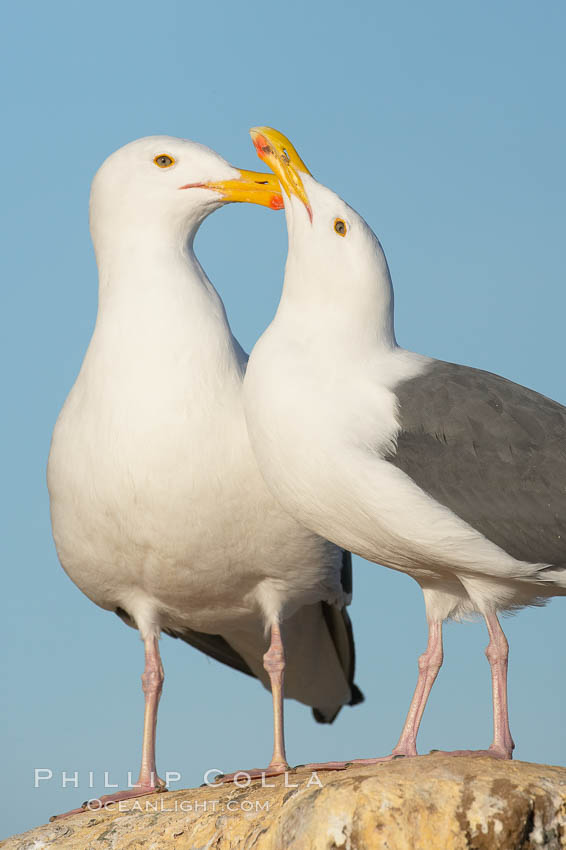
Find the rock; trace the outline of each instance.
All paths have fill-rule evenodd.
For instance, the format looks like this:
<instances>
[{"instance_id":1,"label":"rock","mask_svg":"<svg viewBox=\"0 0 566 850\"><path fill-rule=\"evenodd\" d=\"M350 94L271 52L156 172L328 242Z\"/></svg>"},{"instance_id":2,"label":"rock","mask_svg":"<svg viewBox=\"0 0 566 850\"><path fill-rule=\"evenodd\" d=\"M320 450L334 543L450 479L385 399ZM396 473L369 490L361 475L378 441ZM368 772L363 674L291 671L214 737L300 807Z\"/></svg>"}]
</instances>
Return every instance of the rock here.
<instances>
[{"instance_id":1,"label":"rock","mask_svg":"<svg viewBox=\"0 0 566 850\"><path fill-rule=\"evenodd\" d=\"M487 758L453 757L437 754L413 759L401 759L373 766L351 766L345 771L313 774L301 768L282 777L253 782L246 788L224 785L150 795L112 807L111 811L88 812L48 824L0 843L1 850L152 850L245 850L404 850L561 850L566 847L566 768L518 762L501 762Z\"/></svg>"}]
</instances>

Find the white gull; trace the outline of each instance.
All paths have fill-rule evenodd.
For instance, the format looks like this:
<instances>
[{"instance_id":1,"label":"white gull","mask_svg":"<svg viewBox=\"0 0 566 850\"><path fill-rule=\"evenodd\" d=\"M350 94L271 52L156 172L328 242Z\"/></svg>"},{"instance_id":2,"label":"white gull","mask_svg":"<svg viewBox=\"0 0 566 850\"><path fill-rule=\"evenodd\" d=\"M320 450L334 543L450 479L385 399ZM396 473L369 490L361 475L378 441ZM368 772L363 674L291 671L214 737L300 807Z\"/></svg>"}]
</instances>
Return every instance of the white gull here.
<instances>
[{"instance_id":1,"label":"white gull","mask_svg":"<svg viewBox=\"0 0 566 850\"><path fill-rule=\"evenodd\" d=\"M442 622L476 613L484 617L490 637L486 653L492 670L494 735L490 749L478 752L510 759L514 745L509 728L507 702L508 645L496 613L536 604L566 593L566 408L540 394L491 373L435 360L398 347L394 332L392 287L387 263L379 241L364 220L336 194L313 179L288 139L271 128L257 128L251 132L259 155L276 172L285 191L289 246L283 291L275 319L253 349L245 379L245 407L251 442L266 482L283 507L307 527L359 555L415 577L423 591L429 630L428 648L419 661L418 681L401 737L391 756L415 755L417 733L428 696L442 662Z\"/></svg>"},{"instance_id":2,"label":"white gull","mask_svg":"<svg viewBox=\"0 0 566 850\"><path fill-rule=\"evenodd\" d=\"M273 176L238 171L207 147L185 140L157 135L132 142L111 155L98 171L91 190L90 221L99 273L99 307L95 329L79 375L55 426L48 468L53 531L60 562L73 581L94 602L138 628L145 645L145 714L141 769L136 788L103 798L105 802L140 795L163 787L155 768L155 730L163 673L157 642L161 631L179 637L229 665L258 677L273 693L275 732L274 754L267 773L282 772L287 766L283 735L282 687L285 668L285 694L313 707L318 720L330 723L342 705L361 699L353 683L354 653L350 622L343 608L349 597L350 555L302 527L279 507L263 483L249 445L243 412L242 385L247 357L232 334L222 302L193 253L193 238L205 217L228 201L252 201L277 208L279 187Z\"/></svg>"}]
</instances>

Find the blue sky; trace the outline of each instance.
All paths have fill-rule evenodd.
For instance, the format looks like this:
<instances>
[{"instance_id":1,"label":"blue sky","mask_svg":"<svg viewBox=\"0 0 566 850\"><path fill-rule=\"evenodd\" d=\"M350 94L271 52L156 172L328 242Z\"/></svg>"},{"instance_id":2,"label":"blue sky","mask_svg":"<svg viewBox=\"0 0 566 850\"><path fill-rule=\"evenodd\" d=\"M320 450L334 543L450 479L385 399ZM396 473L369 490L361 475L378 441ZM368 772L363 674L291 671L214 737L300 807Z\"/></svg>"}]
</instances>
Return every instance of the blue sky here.
<instances>
[{"instance_id":1,"label":"blue sky","mask_svg":"<svg viewBox=\"0 0 566 850\"><path fill-rule=\"evenodd\" d=\"M138 768L142 702L140 683L144 655L137 634L84 598L59 567L50 534L45 469L52 427L80 366L96 315L97 275L88 232L87 207L90 181L101 161L116 148L139 136L164 133L201 140L241 167L259 168L247 133L250 125L273 125L289 135L313 172L363 214L383 242L396 290L397 337L403 346L434 356L493 370L566 403L563 348L566 283L563 263L566 118L563 106L565 6L558 2L372 2L200 3L98 2L92 5L32 0L10 17L2 50L6 87L2 221L4 413L2 420L3 480L1 713L4 759L1 796L6 804L0 836L26 829L102 790L103 770L116 782ZM315 726L306 707L287 704L290 762L388 753L397 740L416 678L416 658L426 643L424 608L418 586L408 578L356 560L354 616L358 649L358 681L367 696L363 706L344 710L332 728ZM184 785L199 784L207 767L230 769L265 764L271 747L270 696L255 683L166 638L161 642L166 674L158 731L158 769L181 771ZM232 204L204 223L195 245L199 258L224 299L236 335L248 351L272 317L279 297L286 247L285 218L258 208ZM504 623L510 642L510 709L517 759L566 764L564 648L564 600L556 600L545 609L525 611ZM445 663L423 720L420 749L487 746L491 732L489 668L483 655L487 635L481 623L446 627ZM61 789L62 770L81 772L82 787ZM33 789L35 767L53 769L54 780ZM98 781L93 790L84 786L90 769Z\"/></svg>"}]
</instances>

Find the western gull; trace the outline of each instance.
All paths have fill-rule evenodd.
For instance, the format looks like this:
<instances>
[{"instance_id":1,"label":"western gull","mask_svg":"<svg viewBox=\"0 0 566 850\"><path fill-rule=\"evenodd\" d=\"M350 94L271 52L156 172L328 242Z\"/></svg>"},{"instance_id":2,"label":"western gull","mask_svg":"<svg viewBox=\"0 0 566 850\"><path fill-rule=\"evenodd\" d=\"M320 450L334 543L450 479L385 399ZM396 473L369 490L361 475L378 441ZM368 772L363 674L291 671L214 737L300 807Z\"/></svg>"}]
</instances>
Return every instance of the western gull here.
<instances>
[{"instance_id":1,"label":"western gull","mask_svg":"<svg viewBox=\"0 0 566 850\"><path fill-rule=\"evenodd\" d=\"M399 741L389 757L416 755L417 733L425 705L443 659L442 621L480 613L488 626L489 642L486 652L492 675L494 734L491 746L480 753L510 759L514 746L509 727L507 701L508 646L497 613L543 603L551 596L566 594L566 408L540 394L489 372L437 360L400 348L395 339L392 283L381 243L358 213L312 176L287 138L269 127L251 130L258 155L275 171L284 189L289 245L282 296L274 320L253 349L244 381L245 409L251 443L268 486L286 511L313 531L367 559L413 576L423 589L428 625L428 646L419 660L418 682Z\"/></svg>"},{"instance_id":2,"label":"western gull","mask_svg":"<svg viewBox=\"0 0 566 850\"><path fill-rule=\"evenodd\" d=\"M202 220L225 203L242 200L281 209L280 187L273 175L238 170L201 144L166 136L153 136L129 143L106 159L93 180L90 204L90 224L99 272L99 305L95 329L78 377L55 425L48 466L48 481L54 539L61 564L72 580L93 601L139 629L145 646L145 713L140 774L135 788L100 798L103 803L139 796L164 787L155 767L156 717L164 676L157 642L161 632L183 639L219 661L257 678L274 693L274 753L266 774L282 773L287 767L283 730L283 674L285 670L285 694L313 707L316 720L331 723L342 705L358 703L362 696L354 684L354 646L350 621L344 607L351 593L351 555L302 527L279 507L262 480L249 444L243 409L243 378L248 358L232 334L222 302L193 253L193 240Z\"/></svg>"}]
</instances>

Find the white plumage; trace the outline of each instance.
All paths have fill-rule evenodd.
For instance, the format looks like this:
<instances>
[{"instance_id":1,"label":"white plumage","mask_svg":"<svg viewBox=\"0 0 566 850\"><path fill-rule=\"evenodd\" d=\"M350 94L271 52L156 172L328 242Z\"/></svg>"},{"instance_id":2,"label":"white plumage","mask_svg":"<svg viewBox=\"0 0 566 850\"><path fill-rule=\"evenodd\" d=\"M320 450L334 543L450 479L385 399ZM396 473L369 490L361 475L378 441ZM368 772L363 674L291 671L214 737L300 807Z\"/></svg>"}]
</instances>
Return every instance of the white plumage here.
<instances>
[{"instance_id":1,"label":"white plumage","mask_svg":"<svg viewBox=\"0 0 566 850\"><path fill-rule=\"evenodd\" d=\"M441 621L478 612L485 617L490 635L488 651L494 683L495 736L489 754L510 758L513 746L507 719L506 692L507 644L495 612L540 602L566 592L566 546L561 542L566 512L566 433L566 409L495 375L439 362L398 347L393 324L393 294L388 267L379 241L362 218L333 192L313 179L287 139L269 127L251 131L258 153L275 171L284 187L289 246L282 297L275 318L252 351L245 380L245 407L251 442L266 482L282 506L307 527L368 559L412 575L423 588L430 631L427 651L420 661L419 680L403 733L393 754L416 755L416 735L426 700L442 660ZM485 529L497 524L497 514L488 517L492 499L504 525L516 499L518 534L530 523L534 530L516 547L506 528L492 535ZM541 505L541 528L512 491L524 491L533 504ZM457 409L465 382L473 384L477 409ZM537 437L536 419L544 413L554 433ZM544 458L557 481L537 470L536 457ZM549 549L547 535L558 560L549 562L543 554Z\"/></svg>"},{"instance_id":2,"label":"white plumage","mask_svg":"<svg viewBox=\"0 0 566 850\"><path fill-rule=\"evenodd\" d=\"M320 602L341 608L347 600L341 584L342 551L299 525L281 509L264 485L249 445L242 405L242 384L247 358L231 332L221 300L192 252L193 237L204 218L224 202L219 192L200 184L239 180L240 173L211 150L186 140L155 136L133 142L110 156L96 175L92 188L90 217L100 281L98 320L80 372L57 421L49 459L48 476L54 537L61 562L68 575L93 602L124 617L138 627L146 645L146 694L153 692L151 718L146 717L146 733L151 737L162 680L156 640L163 629L182 637L187 629L222 637L229 645L228 663L251 670L268 688L270 679L264 667L265 633L286 620L286 693L322 711L328 721L351 697L352 649L346 613L327 625ZM139 784L143 791L159 785L154 763L142 767ZM167 155L175 164L166 168L156 167L155 157ZM187 183L200 185L179 192Z\"/></svg>"}]
</instances>

